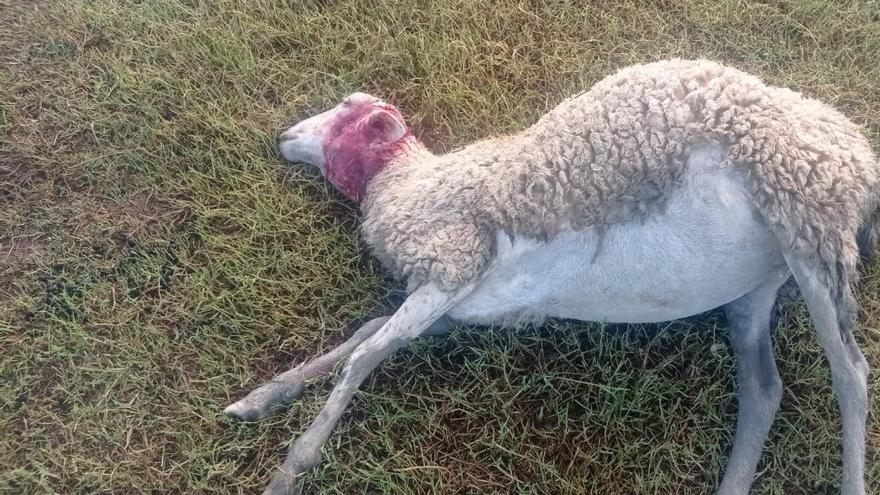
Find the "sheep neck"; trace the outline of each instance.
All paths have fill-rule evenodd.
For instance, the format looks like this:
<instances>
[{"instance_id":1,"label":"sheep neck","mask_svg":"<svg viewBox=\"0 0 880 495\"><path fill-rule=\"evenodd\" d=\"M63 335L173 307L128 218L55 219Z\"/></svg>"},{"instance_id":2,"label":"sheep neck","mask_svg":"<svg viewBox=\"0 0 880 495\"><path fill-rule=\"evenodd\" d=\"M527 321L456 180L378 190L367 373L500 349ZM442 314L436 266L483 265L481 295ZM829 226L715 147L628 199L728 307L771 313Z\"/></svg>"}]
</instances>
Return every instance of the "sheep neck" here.
<instances>
[{"instance_id":1,"label":"sheep neck","mask_svg":"<svg viewBox=\"0 0 880 495\"><path fill-rule=\"evenodd\" d=\"M363 200L366 193L367 185L378 173L390 165L404 161L408 161L408 158L400 159L415 153L424 148L408 130L402 138L392 143L384 143L378 146L362 146L357 143L353 142L337 149L333 155L328 155L326 172L327 178L341 193L358 204Z\"/></svg>"}]
</instances>

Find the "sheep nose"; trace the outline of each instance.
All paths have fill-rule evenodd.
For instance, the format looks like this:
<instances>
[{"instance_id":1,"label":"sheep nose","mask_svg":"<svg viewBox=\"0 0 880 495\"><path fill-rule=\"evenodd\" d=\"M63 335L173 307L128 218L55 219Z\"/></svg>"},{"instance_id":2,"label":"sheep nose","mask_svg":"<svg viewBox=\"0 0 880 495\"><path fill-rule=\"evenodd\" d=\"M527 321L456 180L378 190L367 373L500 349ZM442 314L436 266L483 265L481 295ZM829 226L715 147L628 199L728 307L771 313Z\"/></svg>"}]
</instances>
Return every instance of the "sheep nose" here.
<instances>
[{"instance_id":1,"label":"sheep nose","mask_svg":"<svg viewBox=\"0 0 880 495\"><path fill-rule=\"evenodd\" d=\"M284 142L282 141L295 140L300 136L300 132L295 130L294 128L290 128L285 131L279 136L279 141Z\"/></svg>"}]
</instances>

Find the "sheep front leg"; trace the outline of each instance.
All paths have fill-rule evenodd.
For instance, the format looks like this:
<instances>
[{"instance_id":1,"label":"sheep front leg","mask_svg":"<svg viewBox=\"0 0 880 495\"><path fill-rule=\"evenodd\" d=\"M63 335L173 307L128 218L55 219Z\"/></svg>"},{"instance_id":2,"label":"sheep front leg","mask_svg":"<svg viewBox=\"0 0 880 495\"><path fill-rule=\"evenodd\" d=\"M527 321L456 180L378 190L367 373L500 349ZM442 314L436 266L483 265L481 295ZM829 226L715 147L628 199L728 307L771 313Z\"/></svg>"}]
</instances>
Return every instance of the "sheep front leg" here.
<instances>
[{"instance_id":1,"label":"sheep front leg","mask_svg":"<svg viewBox=\"0 0 880 495\"><path fill-rule=\"evenodd\" d=\"M365 323L347 340L329 352L295 367L276 376L252 391L245 397L224 409L226 415L244 421L255 421L265 417L275 408L290 404L300 396L307 382L315 377L329 372L338 361L350 355L355 348L375 333L389 320L390 316L383 316L371 320ZM438 335L448 332L452 322L447 318L442 318L431 325L423 334L428 335Z\"/></svg>"},{"instance_id":2,"label":"sheep front leg","mask_svg":"<svg viewBox=\"0 0 880 495\"><path fill-rule=\"evenodd\" d=\"M317 376L328 372L337 361L347 356L360 344L377 331L388 321L389 317L383 316L369 321L364 324L346 341L328 353L301 364L276 376L271 380L250 392L247 396L224 409L225 414L238 419L248 421L256 421L268 415L272 408L289 404L298 398L302 392L307 381Z\"/></svg>"},{"instance_id":3,"label":"sheep front leg","mask_svg":"<svg viewBox=\"0 0 880 495\"><path fill-rule=\"evenodd\" d=\"M292 495L300 493L297 478L320 461L320 451L358 387L370 372L387 356L424 332L469 291L470 287L451 292L444 292L431 283L416 289L386 323L373 335L357 347L351 355L338 382L320 413L310 426L293 444L279 472L275 473L263 495Z\"/></svg>"}]
</instances>

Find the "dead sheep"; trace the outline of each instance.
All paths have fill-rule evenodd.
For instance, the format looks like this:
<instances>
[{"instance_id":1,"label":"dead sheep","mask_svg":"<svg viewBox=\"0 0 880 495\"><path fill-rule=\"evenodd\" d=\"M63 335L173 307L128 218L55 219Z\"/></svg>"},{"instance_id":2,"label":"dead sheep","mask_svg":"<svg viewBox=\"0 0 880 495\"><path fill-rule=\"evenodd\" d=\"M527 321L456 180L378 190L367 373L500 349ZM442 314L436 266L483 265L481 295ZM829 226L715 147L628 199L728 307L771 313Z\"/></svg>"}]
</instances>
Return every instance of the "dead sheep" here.
<instances>
[{"instance_id":1,"label":"dead sheep","mask_svg":"<svg viewBox=\"0 0 880 495\"><path fill-rule=\"evenodd\" d=\"M864 495L864 478L868 364L851 336L858 308L851 289L857 275L860 239L864 255L873 249L880 169L868 142L853 123L832 108L787 89L770 86L750 74L710 61L676 59L625 68L559 105L521 133L484 140L443 156L432 154L413 136L397 108L369 95L356 92L334 108L296 124L281 135L280 150L287 160L315 165L339 191L362 207L362 238L384 265L407 283L408 298L392 316L369 321L338 349L280 375L224 411L241 419L260 419L274 406L290 403L301 393L305 381L348 356L347 364L320 415L296 441L265 494L299 493L297 478L320 461L320 451L358 386L385 357L417 336L446 331L452 322L509 325L551 317L608 322L635 323L673 320L723 306L728 319L737 368L739 410L734 444L718 494L747 494L783 391L772 352L770 322L779 287L793 276L802 292L830 366L843 422L843 495Z\"/></svg>"}]
</instances>

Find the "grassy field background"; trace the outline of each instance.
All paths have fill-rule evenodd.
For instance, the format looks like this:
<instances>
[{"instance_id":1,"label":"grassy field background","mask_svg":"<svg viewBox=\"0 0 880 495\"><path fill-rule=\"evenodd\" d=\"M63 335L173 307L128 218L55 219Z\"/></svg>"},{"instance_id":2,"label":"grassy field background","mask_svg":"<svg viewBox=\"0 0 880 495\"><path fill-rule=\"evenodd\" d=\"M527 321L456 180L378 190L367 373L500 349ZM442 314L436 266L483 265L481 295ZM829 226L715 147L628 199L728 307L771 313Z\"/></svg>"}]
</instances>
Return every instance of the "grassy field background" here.
<instances>
[{"instance_id":1,"label":"grassy field background","mask_svg":"<svg viewBox=\"0 0 880 495\"><path fill-rule=\"evenodd\" d=\"M260 490L292 439L311 421L333 384L319 379L292 408L257 424L234 423L219 414L223 407L275 373L346 338L355 322L390 311L397 288L357 242L357 210L337 196L316 174L282 165L274 137L282 125L324 109L355 89L375 93L398 105L428 146L441 152L485 136L523 128L567 95L579 92L619 66L674 56L715 58L831 103L862 125L880 151L880 4L876 2L695 0L646 2L490 1L77 0L51 1L0 0L0 493L214 493L253 493ZM559 323L512 332L464 327L447 338L422 339L383 364L364 385L325 449L325 460L309 479L311 493L702 494L716 486L730 447L736 407L732 360L723 319L715 313L664 325L607 327ZM801 304L786 307L773 335L786 392L763 459L755 494L834 494L840 478L839 420L826 365ZM874 370L880 369L880 266L867 267L858 291L863 310L857 336ZM880 493L880 370L871 375L867 474L869 493Z\"/></svg>"}]
</instances>

